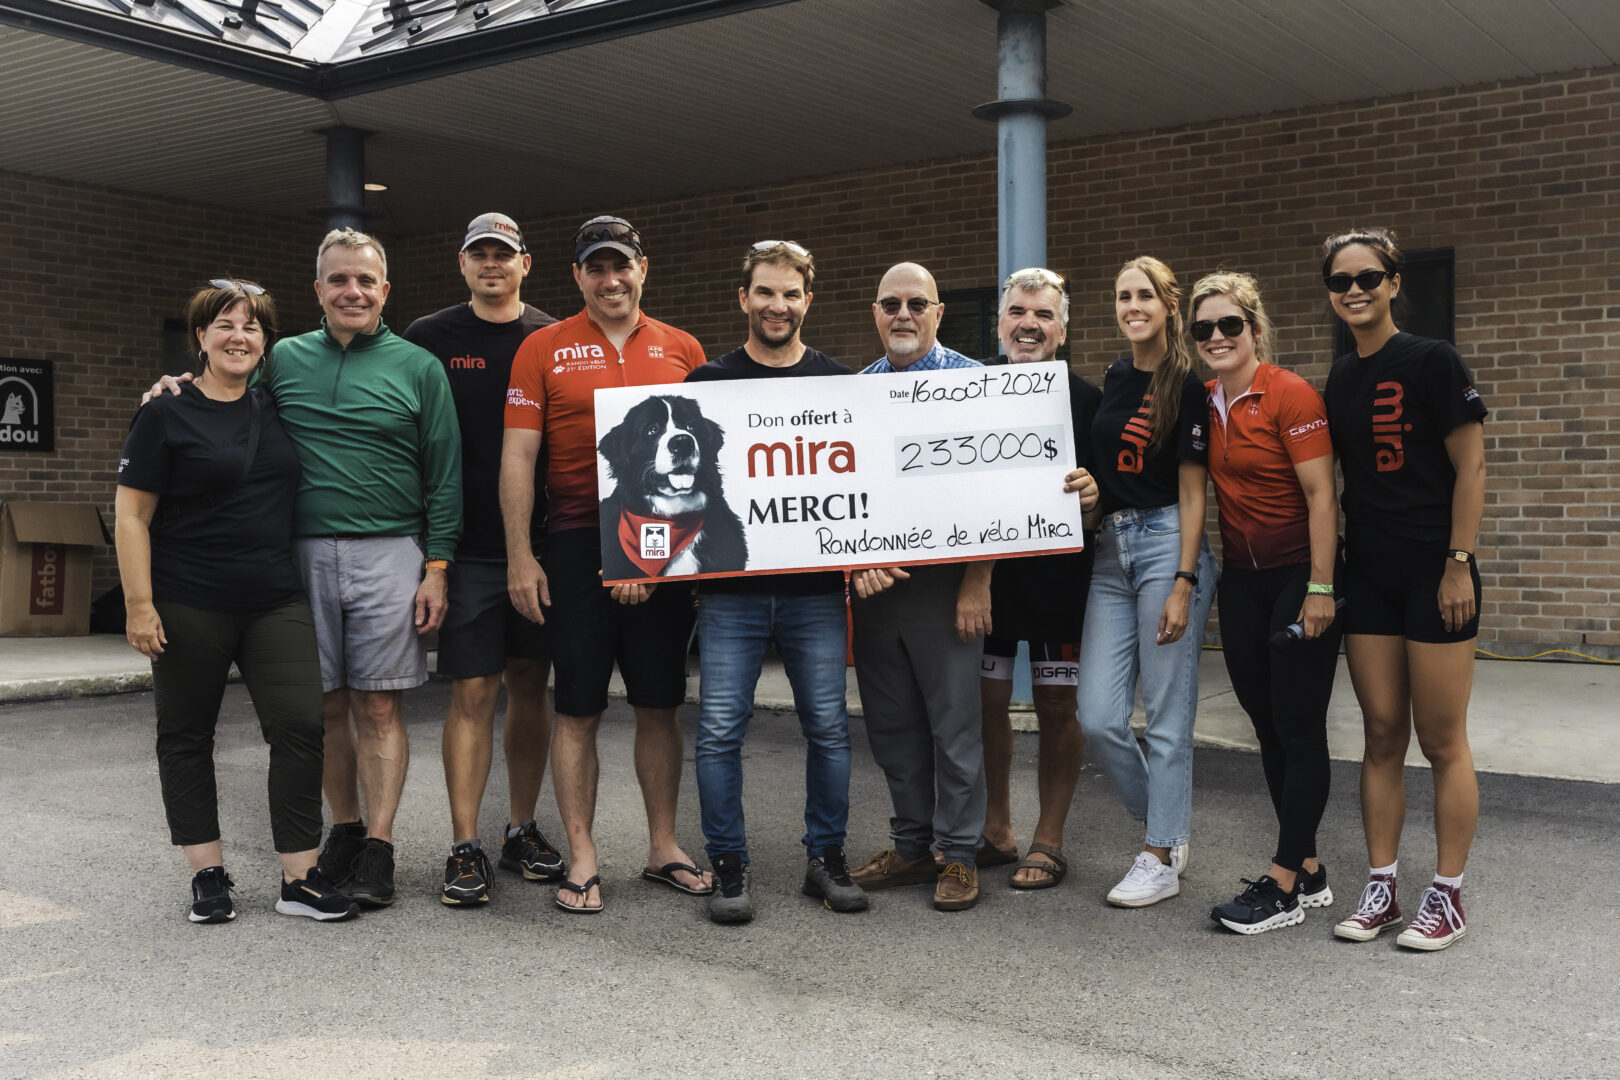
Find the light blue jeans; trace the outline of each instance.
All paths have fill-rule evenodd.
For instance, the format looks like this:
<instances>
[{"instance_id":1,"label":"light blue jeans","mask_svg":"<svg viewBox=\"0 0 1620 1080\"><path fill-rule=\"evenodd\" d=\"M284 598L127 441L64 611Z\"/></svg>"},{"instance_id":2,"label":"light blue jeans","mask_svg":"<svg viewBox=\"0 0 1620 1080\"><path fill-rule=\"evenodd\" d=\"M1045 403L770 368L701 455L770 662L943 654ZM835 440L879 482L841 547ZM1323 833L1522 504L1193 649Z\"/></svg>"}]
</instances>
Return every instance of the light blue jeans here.
<instances>
[{"instance_id":1,"label":"light blue jeans","mask_svg":"<svg viewBox=\"0 0 1620 1080\"><path fill-rule=\"evenodd\" d=\"M1178 507L1174 505L1152 509L1120 511L1106 515L1098 538L1080 653L1078 712L1088 754L1112 779L1132 817L1146 823L1146 844L1167 848L1187 842L1190 834L1193 730L1197 701L1197 671L1203 631L1215 596L1218 570L1207 540L1202 541L1187 629L1176 643L1160 646L1156 642L1160 617L1175 580L1181 543ZM1130 726L1137 676L1141 678L1146 720L1145 755Z\"/></svg>"},{"instance_id":2,"label":"light blue jeans","mask_svg":"<svg viewBox=\"0 0 1620 1080\"><path fill-rule=\"evenodd\" d=\"M795 706L807 743L804 845L811 857L844 845L848 814L851 758L846 700L846 608L843 593L803 596L709 594L701 596L697 620L701 661L700 714L695 756L702 825L709 857L737 852L748 862L742 795L742 746L753 711L754 693L769 643L774 637L793 691Z\"/></svg>"}]
</instances>

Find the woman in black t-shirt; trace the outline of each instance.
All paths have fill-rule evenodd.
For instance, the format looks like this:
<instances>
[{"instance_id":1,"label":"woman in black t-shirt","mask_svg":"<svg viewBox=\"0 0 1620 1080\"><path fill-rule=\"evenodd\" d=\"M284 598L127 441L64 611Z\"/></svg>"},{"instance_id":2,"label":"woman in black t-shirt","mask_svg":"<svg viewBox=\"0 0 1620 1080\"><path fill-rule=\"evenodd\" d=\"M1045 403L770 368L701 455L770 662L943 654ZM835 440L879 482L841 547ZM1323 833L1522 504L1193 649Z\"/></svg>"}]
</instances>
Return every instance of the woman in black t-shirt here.
<instances>
[{"instance_id":1,"label":"woman in black t-shirt","mask_svg":"<svg viewBox=\"0 0 1620 1080\"><path fill-rule=\"evenodd\" d=\"M202 924L234 920L231 880L223 865L213 760L214 731L229 670L234 661L243 675L270 750L268 781L273 840L283 868L278 912L332 922L354 916L358 907L335 890L315 866L321 829L323 733L321 680L312 615L291 559L292 510L300 466L267 394L248 385L274 337L274 306L269 294L252 282L218 279L193 295L186 316L198 343L201 374L177 396L159 395L138 410L123 448L116 492L116 541L131 645L152 661L160 780L173 844L181 846L194 873L189 920Z\"/></svg>"},{"instance_id":2,"label":"woman in black t-shirt","mask_svg":"<svg viewBox=\"0 0 1620 1080\"><path fill-rule=\"evenodd\" d=\"M1352 680L1364 719L1365 745L1360 792L1371 874L1357 910L1334 928L1340 938L1365 942L1402 920L1396 896L1397 853L1405 811L1404 760L1413 729L1433 770L1438 871L1397 944L1423 950L1443 949L1466 932L1459 887L1478 818L1478 792L1466 729L1481 588L1473 553L1483 511L1485 476L1482 421L1487 413L1466 366L1450 344L1401 333L1390 310L1400 287L1400 253L1390 232L1371 228L1337 235L1324 243L1323 277L1334 313L1348 325L1357 348L1335 360L1325 393L1329 425L1344 480L1342 503L1346 519L1346 650Z\"/></svg>"},{"instance_id":3,"label":"woman in black t-shirt","mask_svg":"<svg viewBox=\"0 0 1620 1080\"><path fill-rule=\"evenodd\" d=\"M1190 834L1192 737L1201 639L1214 596L1217 571L1205 533L1207 392L1194 373L1179 305L1180 292L1171 270L1157 259L1142 256L1124 265L1115 282L1115 313L1132 353L1109 367L1092 429L1092 470L1101 492L1098 508L1101 518L1080 651L1079 720L1092 758L1111 776L1132 816L1146 823L1145 846L1107 900L1118 906L1143 907L1177 895ZM1129 724L1139 672L1147 722L1145 756Z\"/></svg>"}]
</instances>

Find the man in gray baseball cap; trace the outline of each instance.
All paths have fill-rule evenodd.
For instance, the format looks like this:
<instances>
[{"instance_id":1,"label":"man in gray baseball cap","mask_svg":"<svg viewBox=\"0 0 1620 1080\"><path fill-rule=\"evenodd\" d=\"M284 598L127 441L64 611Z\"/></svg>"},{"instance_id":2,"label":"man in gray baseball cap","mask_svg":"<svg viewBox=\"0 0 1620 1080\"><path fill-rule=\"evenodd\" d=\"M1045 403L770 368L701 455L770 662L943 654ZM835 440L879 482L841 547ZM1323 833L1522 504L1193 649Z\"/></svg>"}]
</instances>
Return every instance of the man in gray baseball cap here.
<instances>
[{"instance_id":1,"label":"man in gray baseball cap","mask_svg":"<svg viewBox=\"0 0 1620 1080\"><path fill-rule=\"evenodd\" d=\"M519 290L532 265L521 230L512 217L484 212L470 221L457 261L470 299L414 321L403 336L437 356L449 380L462 443L463 530L449 577L449 612L439 634L438 672L451 678L451 699L443 733L442 752L453 835L440 899L447 906L478 906L488 901L493 883L490 861L483 851L478 818L493 755L495 709L503 680L508 694L502 742L508 775L509 812L495 845L499 866L532 881L560 880L564 872L562 858L533 821L552 739L546 687L551 658L545 628L521 616L508 599L506 548L498 494L504 404L513 358L526 336L556 320L522 301ZM539 556L547 505L541 498L533 508L531 533Z\"/></svg>"}]
</instances>

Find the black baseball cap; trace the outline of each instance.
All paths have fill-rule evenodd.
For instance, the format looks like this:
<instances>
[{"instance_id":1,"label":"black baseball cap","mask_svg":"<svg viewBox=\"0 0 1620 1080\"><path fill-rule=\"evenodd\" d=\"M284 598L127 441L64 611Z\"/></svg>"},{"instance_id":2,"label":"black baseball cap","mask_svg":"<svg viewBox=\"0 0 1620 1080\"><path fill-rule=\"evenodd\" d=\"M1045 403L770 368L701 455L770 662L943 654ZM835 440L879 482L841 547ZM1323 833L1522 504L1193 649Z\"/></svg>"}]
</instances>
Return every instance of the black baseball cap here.
<instances>
[{"instance_id":1,"label":"black baseball cap","mask_svg":"<svg viewBox=\"0 0 1620 1080\"><path fill-rule=\"evenodd\" d=\"M627 221L616 216L604 215L590 219L581 225L574 238L575 264L581 264L593 253L604 248L611 248L632 259L645 258L638 231Z\"/></svg>"}]
</instances>

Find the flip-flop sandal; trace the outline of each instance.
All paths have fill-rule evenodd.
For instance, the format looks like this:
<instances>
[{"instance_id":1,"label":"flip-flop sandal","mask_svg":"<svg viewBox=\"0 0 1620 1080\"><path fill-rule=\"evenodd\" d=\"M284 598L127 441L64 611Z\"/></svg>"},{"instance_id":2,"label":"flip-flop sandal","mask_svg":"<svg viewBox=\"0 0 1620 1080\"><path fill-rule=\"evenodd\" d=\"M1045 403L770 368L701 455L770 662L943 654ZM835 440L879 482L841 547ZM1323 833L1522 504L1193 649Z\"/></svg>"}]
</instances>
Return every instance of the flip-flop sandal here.
<instances>
[{"instance_id":1,"label":"flip-flop sandal","mask_svg":"<svg viewBox=\"0 0 1620 1080\"><path fill-rule=\"evenodd\" d=\"M1013 877L1008 880L1012 888L1031 891L1055 887L1063 881L1068 869L1066 861L1058 850L1044 843L1035 842L1030 844L1027 856L1019 862L1015 868ZM1036 881L1025 882L1017 879L1016 874L1025 869L1039 870L1050 876ZM1034 855L1045 855L1052 862L1036 861Z\"/></svg>"},{"instance_id":2,"label":"flip-flop sandal","mask_svg":"<svg viewBox=\"0 0 1620 1080\"><path fill-rule=\"evenodd\" d=\"M673 874L677 871L685 870L701 881L702 873L697 867L686 863L672 862L655 869L646 866L639 876L644 880L663 884L681 893L693 896L707 896L714 892L714 885L700 889L694 889L680 882Z\"/></svg>"},{"instance_id":3,"label":"flip-flop sandal","mask_svg":"<svg viewBox=\"0 0 1620 1080\"><path fill-rule=\"evenodd\" d=\"M977 867L982 868L1007 865L1017 862L1019 858L1017 846L1005 849L997 848L981 838L980 842L976 849L975 858Z\"/></svg>"},{"instance_id":4,"label":"flip-flop sandal","mask_svg":"<svg viewBox=\"0 0 1620 1080\"><path fill-rule=\"evenodd\" d=\"M569 914L586 915L598 914L603 910L600 900L597 906L584 906L584 899L592 887L600 887L600 875L594 875L581 885L565 879L558 883L559 890L566 890L582 897L582 904L578 906L566 904L559 897L553 898L556 907Z\"/></svg>"}]
</instances>

